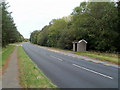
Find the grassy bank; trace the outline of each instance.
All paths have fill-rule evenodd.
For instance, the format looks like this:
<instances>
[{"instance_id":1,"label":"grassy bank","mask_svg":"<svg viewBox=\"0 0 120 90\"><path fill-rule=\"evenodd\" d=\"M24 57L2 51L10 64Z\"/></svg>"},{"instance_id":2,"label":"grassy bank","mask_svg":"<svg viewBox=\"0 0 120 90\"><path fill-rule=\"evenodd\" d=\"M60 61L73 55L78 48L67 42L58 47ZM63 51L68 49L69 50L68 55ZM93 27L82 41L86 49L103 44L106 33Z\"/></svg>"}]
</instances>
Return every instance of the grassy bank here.
<instances>
[{"instance_id":1,"label":"grassy bank","mask_svg":"<svg viewBox=\"0 0 120 90\"><path fill-rule=\"evenodd\" d=\"M9 45L5 48L3 48L1 54L0 52L0 57L2 60L2 62L0 62L0 67L4 66L6 62L7 59L13 51L15 47L14 45Z\"/></svg>"},{"instance_id":2,"label":"grassy bank","mask_svg":"<svg viewBox=\"0 0 120 90\"><path fill-rule=\"evenodd\" d=\"M43 72L38 69L38 68L26 54L21 46L20 48L19 46L18 51L19 65L20 69L19 67L20 73L20 81L21 85L25 88L56 88L56 86L52 84L50 80L42 73Z\"/></svg>"},{"instance_id":3,"label":"grassy bank","mask_svg":"<svg viewBox=\"0 0 120 90\"><path fill-rule=\"evenodd\" d=\"M73 54L81 55L91 57L102 60L106 61L117 64L120 64L120 62L118 62L118 55L117 54L107 53L94 52L90 52L86 51L88 52L73 52Z\"/></svg>"},{"instance_id":4,"label":"grassy bank","mask_svg":"<svg viewBox=\"0 0 120 90\"><path fill-rule=\"evenodd\" d=\"M95 59L109 62L116 64L119 64L120 66L120 61L118 61L118 54L110 53L105 53L97 52L93 51L95 52L91 51L81 52L76 52L69 50L60 49L60 48L49 47L41 46L48 49L50 49L60 51L66 52L70 53L84 56L91 57Z\"/></svg>"}]
</instances>

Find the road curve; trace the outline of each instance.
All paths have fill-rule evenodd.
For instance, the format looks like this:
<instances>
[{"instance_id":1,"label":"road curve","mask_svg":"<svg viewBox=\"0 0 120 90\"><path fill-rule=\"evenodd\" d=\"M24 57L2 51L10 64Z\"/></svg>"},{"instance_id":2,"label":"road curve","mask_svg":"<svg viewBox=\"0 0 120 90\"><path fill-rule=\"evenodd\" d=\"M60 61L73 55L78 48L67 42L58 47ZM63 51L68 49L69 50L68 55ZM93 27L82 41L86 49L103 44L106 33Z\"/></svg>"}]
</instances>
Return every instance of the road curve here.
<instances>
[{"instance_id":1,"label":"road curve","mask_svg":"<svg viewBox=\"0 0 120 90\"><path fill-rule=\"evenodd\" d=\"M22 45L25 51L28 55L37 65L50 80L56 85L60 88L118 88L118 69L110 66L106 66L102 64L92 62L81 59L76 58L74 57L63 55L62 54L53 52L43 48L41 48L28 42L24 43L22 44L24 45Z\"/></svg>"}]
</instances>

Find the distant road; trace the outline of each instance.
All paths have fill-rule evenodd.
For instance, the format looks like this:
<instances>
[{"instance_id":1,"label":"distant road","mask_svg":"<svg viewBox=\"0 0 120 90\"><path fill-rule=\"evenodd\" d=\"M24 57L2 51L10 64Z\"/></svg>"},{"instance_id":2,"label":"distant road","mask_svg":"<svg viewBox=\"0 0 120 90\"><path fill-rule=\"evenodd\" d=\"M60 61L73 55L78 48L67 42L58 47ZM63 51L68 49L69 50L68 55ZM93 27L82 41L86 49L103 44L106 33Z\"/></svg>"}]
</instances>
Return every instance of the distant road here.
<instances>
[{"instance_id":1,"label":"distant road","mask_svg":"<svg viewBox=\"0 0 120 90\"><path fill-rule=\"evenodd\" d=\"M74 57L68 56L53 52L43 48L41 48L28 42L23 44L23 47L25 51L28 55L37 65L51 81L56 85L61 88L118 88L118 69L110 66L106 66L102 64L92 62L80 59Z\"/></svg>"}]
</instances>

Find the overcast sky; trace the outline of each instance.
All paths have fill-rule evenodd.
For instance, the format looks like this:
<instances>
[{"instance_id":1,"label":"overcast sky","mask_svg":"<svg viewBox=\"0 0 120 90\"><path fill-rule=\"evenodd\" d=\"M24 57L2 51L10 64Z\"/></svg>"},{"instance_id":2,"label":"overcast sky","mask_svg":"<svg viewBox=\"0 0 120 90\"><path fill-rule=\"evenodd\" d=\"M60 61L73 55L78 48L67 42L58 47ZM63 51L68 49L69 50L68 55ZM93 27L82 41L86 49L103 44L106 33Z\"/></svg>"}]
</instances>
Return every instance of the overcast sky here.
<instances>
[{"instance_id":1,"label":"overcast sky","mask_svg":"<svg viewBox=\"0 0 120 90\"><path fill-rule=\"evenodd\" d=\"M10 3L9 4L10 6L9 11L10 11L14 12L12 13L12 17L13 17L16 24L18 30L25 38L29 38L31 32L35 30L41 30L44 26L49 24L49 23L52 19L63 18L61 17L70 15L75 7L80 5L80 1L81 2L86 0L5 0Z\"/></svg>"}]
</instances>

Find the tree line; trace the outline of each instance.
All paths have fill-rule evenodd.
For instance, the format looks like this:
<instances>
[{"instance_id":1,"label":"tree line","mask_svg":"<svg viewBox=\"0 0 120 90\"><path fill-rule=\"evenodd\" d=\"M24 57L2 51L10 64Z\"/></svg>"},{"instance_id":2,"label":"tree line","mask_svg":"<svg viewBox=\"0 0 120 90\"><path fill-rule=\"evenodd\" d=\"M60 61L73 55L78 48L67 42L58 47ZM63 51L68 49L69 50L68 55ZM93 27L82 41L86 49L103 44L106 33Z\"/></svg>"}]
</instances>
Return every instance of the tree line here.
<instances>
[{"instance_id":1,"label":"tree line","mask_svg":"<svg viewBox=\"0 0 120 90\"><path fill-rule=\"evenodd\" d=\"M17 29L16 24L15 24L12 16L11 15L12 12L9 12L8 9L9 8L8 3L4 2L1 2L0 5L0 10L1 10L0 14L1 16L0 17L2 17L1 20L2 22L0 24L1 28L0 29L3 29L1 30L0 30L2 34L2 38L1 36L2 40L2 46L4 47L10 43L20 42L24 40L24 38L19 32Z\"/></svg>"},{"instance_id":2,"label":"tree line","mask_svg":"<svg viewBox=\"0 0 120 90\"><path fill-rule=\"evenodd\" d=\"M71 50L72 48L72 42L75 40L80 41L78 40L84 39L88 42L87 47L88 50L105 51L113 52L120 51L120 47L119 49L120 43L120 37L119 39L120 34L120 30L118 30L118 27L120 23L120 19L119 15L120 11L120 1L119 3L113 2L82 2L80 5L80 6L74 8L73 12L68 17L64 17L59 19L53 19L49 24L42 28L42 30L36 30L31 33L30 40L32 43L45 46L54 47Z\"/></svg>"}]
</instances>

